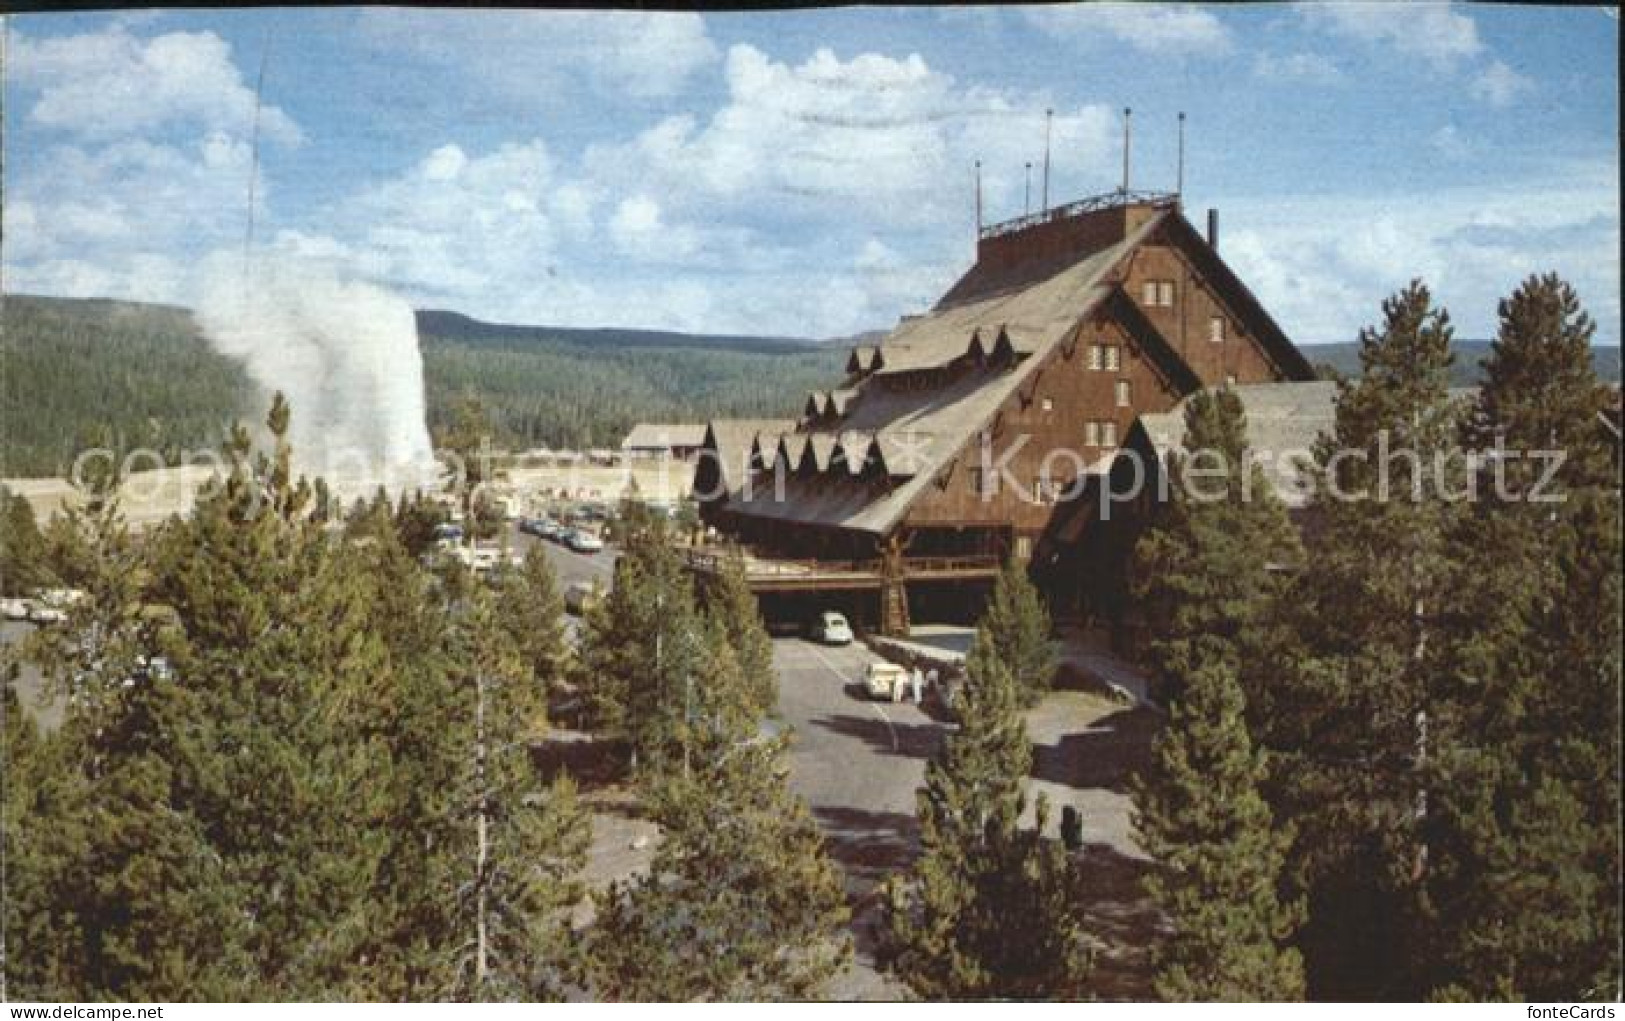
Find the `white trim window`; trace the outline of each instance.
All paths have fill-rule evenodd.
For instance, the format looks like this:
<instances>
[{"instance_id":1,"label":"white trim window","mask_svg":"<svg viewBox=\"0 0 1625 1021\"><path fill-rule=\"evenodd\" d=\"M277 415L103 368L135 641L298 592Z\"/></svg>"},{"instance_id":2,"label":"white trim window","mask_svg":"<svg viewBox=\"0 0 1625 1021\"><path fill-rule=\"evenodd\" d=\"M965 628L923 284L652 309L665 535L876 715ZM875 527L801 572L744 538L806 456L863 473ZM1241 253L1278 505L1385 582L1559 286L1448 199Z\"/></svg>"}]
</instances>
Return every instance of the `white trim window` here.
<instances>
[{"instance_id":1,"label":"white trim window","mask_svg":"<svg viewBox=\"0 0 1625 1021\"><path fill-rule=\"evenodd\" d=\"M1149 306L1154 306L1158 305L1159 288L1158 281L1152 280L1147 280L1143 282L1142 291L1142 304Z\"/></svg>"},{"instance_id":2,"label":"white trim window","mask_svg":"<svg viewBox=\"0 0 1625 1021\"><path fill-rule=\"evenodd\" d=\"M1104 367L1105 371L1115 372L1120 370L1121 364L1121 348L1116 345L1106 346L1104 353Z\"/></svg>"},{"instance_id":3,"label":"white trim window","mask_svg":"<svg viewBox=\"0 0 1625 1021\"><path fill-rule=\"evenodd\" d=\"M1221 343L1226 339L1226 324L1224 318L1219 316L1214 316L1209 318L1209 326L1208 337L1210 342Z\"/></svg>"},{"instance_id":4,"label":"white trim window","mask_svg":"<svg viewBox=\"0 0 1625 1021\"><path fill-rule=\"evenodd\" d=\"M1100 422L1095 420L1090 420L1085 423L1084 440L1085 445L1091 447L1096 447L1100 446L1101 435Z\"/></svg>"},{"instance_id":5,"label":"white trim window","mask_svg":"<svg viewBox=\"0 0 1625 1021\"><path fill-rule=\"evenodd\" d=\"M1115 385L1115 402L1117 407L1130 407L1132 403L1132 392L1131 381L1126 379L1118 379Z\"/></svg>"},{"instance_id":6,"label":"white trim window","mask_svg":"<svg viewBox=\"0 0 1625 1021\"><path fill-rule=\"evenodd\" d=\"M1172 307L1175 303L1175 283L1170 280L1158 281L1158 304L1164 307Z\"/></svg>"},{"instance_id":7,"label":"white trim window","mask_svg":"<svg viewBox=\"0 0 1625 1021\"><path fill-rule=\"evenodd\" d=\"M1103 369L1104 354L1105 346L1098 344L1089 345L1087 366L1090 371L1099 371Z\"/></svg>"},{"instance_id":8,"label":"white trim window","mask_svg":"<svg viewBox=\"0 0 1625 1021\"><path fill-rule=\"evenodd\" d=\"M1105 421L1101 423L1101 446L1106 447L1115 447L1117 444L1117 426L1115 421Z\"/></svg>"}]
</instances>

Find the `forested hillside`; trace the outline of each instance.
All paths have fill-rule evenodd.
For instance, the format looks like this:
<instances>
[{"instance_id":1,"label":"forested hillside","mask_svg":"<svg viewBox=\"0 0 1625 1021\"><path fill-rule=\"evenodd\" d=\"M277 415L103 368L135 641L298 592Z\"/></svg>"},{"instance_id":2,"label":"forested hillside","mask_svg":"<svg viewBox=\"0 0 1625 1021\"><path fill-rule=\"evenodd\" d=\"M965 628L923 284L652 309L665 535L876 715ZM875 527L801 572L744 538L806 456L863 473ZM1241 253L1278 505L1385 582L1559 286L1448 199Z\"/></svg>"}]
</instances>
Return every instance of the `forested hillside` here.
<instances>
[{"instance_id":1,"label":"forested hillside","mask_svg":"<svg viewBox=\"0 0 1625 1021\"><path fill-rule=\"evenodd\" d=\"M804 390L831 383L840 375L845 348L784 339L697 336L629 331L490 326L448 312L419 315L431 427L444 423L451 403L464 392L476 393L490 412L499 442L523 447L615 445L635 420L697 420L714 416L782 414L798 407ZM237 416L258 417L251 383L238 365L211 350L184 309L124 302L8 296L3 306L4 349L0 409L0 475L29 476L59 474L94 431L106 428L121 442L177 453L185 449L217 445L227 423Z\"/></svg>"},{"instance_id":2,"label":"forested hillside","mask_svg":"<svg viewBox=\"0 0 1625 1021\"><path fill-rule=\"evenodd\" d=\"M478 395L492 412L495 427L509 443L526 448L543 444L569 447L616 446L635 421L698 421L713 417L786 415L797 409L806 390L831 385L839 379L847 353L845 346L767 338L716 337L624 331L491 326L444 313L420 313L419 322L429 394L431 430L445 424L451 400L466 391Z\"/></svg>"},{"instance_id":3,"label":"forested hillside","mask_svg":"<svg viewBox=\"0 0 1625 1021\"><path fill-rule=\"evenodd\" d=\"M100 300L68 300L7 295L0 310L0 473L10 477L61 473L77 449L110 441L127 447L142 446L177 454L184 449L218 444L227 423L250 406L252 385L239 365L215 353L196 331L189 312L181 308Z\"/></svg>"}]
</instances>

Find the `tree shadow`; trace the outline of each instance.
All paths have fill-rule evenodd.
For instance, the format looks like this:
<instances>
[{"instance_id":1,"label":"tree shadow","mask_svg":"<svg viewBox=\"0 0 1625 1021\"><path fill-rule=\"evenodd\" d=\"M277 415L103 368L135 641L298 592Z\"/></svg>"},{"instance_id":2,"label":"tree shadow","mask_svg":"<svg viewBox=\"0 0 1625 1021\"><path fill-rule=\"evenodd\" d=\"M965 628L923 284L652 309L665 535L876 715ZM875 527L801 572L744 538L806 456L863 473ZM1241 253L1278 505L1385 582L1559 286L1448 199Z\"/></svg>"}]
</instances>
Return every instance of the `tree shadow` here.
<instances>
[{"instance_id":1,"label":"tree shadow","mask_svg":"<svg viewBox=\"0 0 1625 1021\"><path fill-rule=\"evenodd\" d=\"M1141 1001L1155 998L1152 984L1154 947L1166 934L1165 922L1142 885L1152 865L1147 859L1129 856L1104 843L1085 843L1084 847L1071 853L1073 865L1080 878L1082 928L1093 946L1093 961L1087 985L1091 994L1099 999Z\"/></svg>"},{"instance_id":2,"label":"tree shadow","mask_svg":"<svg viewBox=\"0 0 1625 1021\"><path fill-rule=\"evenodd\" d=\"M568 774L585 789L620 783L628 777L628 746L624 740L601 738L575 731L556 730L531 745L530 754L533 765L544 780L551 780L562 774Z\"/></svg>"},{"instance_id":3,"label":"tree shadow","mask_svg":"<svg viewBox=\"0 0 1625 1021\"><path fill-rule=\"evenodd\" d=\"M937 723L913 723L884 720L877 716L842 715L824 715L811 721L811 725L863 741L881 754L907 758L928 759L936 750L942 738L943 728Z\"/></svg>"},{"instance_id":4,"label":"tree shadow","mask_svg":"<svg viewBox=\"0 0 1625 1021\"><path fill-rule=\"evenodd\" d=\"M1076 789L1103 789L1126 793L1130 779L1149 765L1151 739L1161 723L1158 714L1146 707L1120 710L1098 720L1083 730L1065 734L1052 744L1035 744L1032 777Z\"/></svg>"},{"instance_id":5,"label":"tree shadow","mask_svg":"<svg viewBox=\"0 0 1625 1021\"><path fill-rule=\"evenodd\" d=\"M918 822L911 813L866 810L841 806L821 806L813 808L813 813L826 837L831 857L855 878L877 881L891 872L908 864L917 852Z\"/></svg>"}]
</instances>

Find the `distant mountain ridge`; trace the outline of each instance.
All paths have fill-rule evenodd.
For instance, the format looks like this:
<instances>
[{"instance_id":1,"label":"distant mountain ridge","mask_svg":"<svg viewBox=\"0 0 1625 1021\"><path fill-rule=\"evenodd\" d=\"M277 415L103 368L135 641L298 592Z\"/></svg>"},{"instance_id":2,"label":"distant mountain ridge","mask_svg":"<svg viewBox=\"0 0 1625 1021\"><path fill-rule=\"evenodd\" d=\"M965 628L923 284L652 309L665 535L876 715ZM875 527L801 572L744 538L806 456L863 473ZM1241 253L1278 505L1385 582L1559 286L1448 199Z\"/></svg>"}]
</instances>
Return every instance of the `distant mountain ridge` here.
<instances>
[{"instance_id":1,"label":"distant mountain ridge","mask_svg":"<svg viewBox=\"0 0 1625 1021\"><path fill-rule=\"evenodd\" d=\"M1323 344L1300 343L1299 348L1310 363L1318 368L1328 367L1345 377L1358 376L1360 371L1358 342L1340 342ZM1452 346L1455 356L1451 382L1454 386L1474 386L1482 382L1482 362L1490 356L1492 340L1454 340ZM1593 365L1600 379L1618 384L1621 379L1621 349L1617 347L1594 347L1592 351Z\"/></svg>"},{"instance_id":2,"label":"distant mountain ridge","mask_svg":"<svg viewBox=\"0 0 1625 1021\"><path fill-rule=\"evenodd\" d=\"M601 350L650 348L719 350L771 354L825 349L840 342L800 338L750 335L706 334L608 327L592 328L488 323L454 311L427 309L416 312L419 334L450 341L501 346L543 343Z\"/></svg>"}]
</instances>

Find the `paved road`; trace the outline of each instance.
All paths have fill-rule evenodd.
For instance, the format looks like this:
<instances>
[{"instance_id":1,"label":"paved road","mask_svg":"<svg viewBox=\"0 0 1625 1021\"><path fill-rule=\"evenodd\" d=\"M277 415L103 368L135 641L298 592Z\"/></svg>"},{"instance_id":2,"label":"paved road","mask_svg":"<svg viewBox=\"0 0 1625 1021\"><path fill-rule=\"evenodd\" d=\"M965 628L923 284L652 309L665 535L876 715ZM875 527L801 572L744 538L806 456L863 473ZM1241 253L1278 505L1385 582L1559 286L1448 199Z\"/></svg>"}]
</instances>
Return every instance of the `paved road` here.
<instances>
[{"instance_id":1,"label":"paved road","mask_svg":"<svg viewBox=\"0 0 1625 1021\"><path fill-rule=\"evenodd\" d=\"M779 714L795 731L789 755L792 787L804 798L830 839L832 853L847 873L849 893L859 906L854 923L858 960L826 993L836 999L895 998L902 991L875 971L870 927L876 914L869 896L881 878L913 858L917 845L916 792L923 782L924 764L939 742L943 727L912 704L872 702L856 688L865 667L877 658L862 646L824 647L799 639L775 639L774 646L780 685Z\"/></svg>"}]
</instances>

